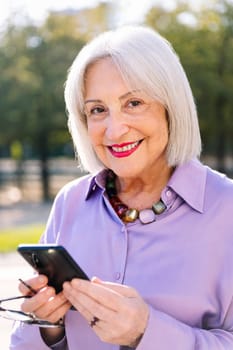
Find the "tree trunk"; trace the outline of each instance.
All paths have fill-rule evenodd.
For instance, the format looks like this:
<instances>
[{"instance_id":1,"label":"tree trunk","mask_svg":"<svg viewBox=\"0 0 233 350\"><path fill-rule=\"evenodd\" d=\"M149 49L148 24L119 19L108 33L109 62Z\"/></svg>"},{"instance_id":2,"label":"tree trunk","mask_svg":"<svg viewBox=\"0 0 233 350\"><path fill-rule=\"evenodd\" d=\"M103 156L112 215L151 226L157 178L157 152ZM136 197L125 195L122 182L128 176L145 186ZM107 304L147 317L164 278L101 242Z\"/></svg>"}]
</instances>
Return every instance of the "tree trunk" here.
<instances>
[{"instance_id":1,"label":"tree trunk","mask_svg":"<svg viewBox=\"0 0 233 350\"><path fill-rule=\"evenodd\" d=\"M226 55L227 45L229 40L229 36L227 31L224 32L222 43L219 50L219 57L217 69L220 84L220 88L216 102L216 119L215 121L217 126L216 143L217 149L216 147L217 169L224 173L226 172L225 161L227 140L226 139L226 130L224 112L226 102L226 98L224 92L224 77L226 66Z\"/></svg>"},{"instance_id":2,"label":"tree trunk","mask_svg":"<svg viewBox=\"0 0 233 350\"><path fill-rule=\"evenodd\" d=\"M224 95L220 94L216 101L216 122L217 128L216 149L217 169L221 172L226 173L225 161L226 149L226 143L227 145L226 138L226 131L224 113L225 100Z\"/></svg>"},{"instance_id":3,"label":"tree trunk","mask_svg":"<svg viewBox=\"0 0 233 350\"><path fill-rule=\"evenodd\" d=\"M50 199L50 194L49 177L49 173L48 158L45 158L40 160L41 162L41 175L42 191L42 195L43 201L49 201Z\"/></svg>"},{"instance_id":4,"label":"tree trunk","mask_svg":"<svg viewBox=\"0 0 233 350\"><path fill-rule=\"evenodd\" d=\"M39 136L37 140L37 147L39 155L40 163L40 173L42 188L42 197L43 201L48 201L51 199L50 196L50 190L49 171L49 167L48 162L49 156L48 137L47 135L42 133L43 134Z\"/></svg>"}]
</instances>

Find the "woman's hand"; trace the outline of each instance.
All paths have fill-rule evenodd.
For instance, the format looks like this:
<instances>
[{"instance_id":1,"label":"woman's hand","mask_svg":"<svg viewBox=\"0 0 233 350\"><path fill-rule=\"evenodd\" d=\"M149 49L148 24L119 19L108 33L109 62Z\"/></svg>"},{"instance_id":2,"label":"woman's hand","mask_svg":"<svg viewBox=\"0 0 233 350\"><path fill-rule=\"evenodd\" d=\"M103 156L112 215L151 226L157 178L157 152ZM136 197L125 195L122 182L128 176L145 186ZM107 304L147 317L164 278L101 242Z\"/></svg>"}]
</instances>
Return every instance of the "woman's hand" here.
<instances>
[{"instance_id":1,"label":"woman's hand","mask_svg":"<svg viewBox=\"0 0 233 350\"><path fill-rule=\"evenodd\" d=\"M132 347L136 347L145 330L149 315L149 309L147 305L135 289L121 285L107 282L103 282L97 278L93 278L91 282L78 279L74 279L70 282L65 282L63 288L64 295L77 310L85 317L87 321L101 340L109 343L128 346Z\"/></svg>"},{"instance_id":2,"label":"woman's hand","mask_svg":"<svg viewBox=\"0 0 233 350\"><path fill-rule=\"evenodd\" d=\"M27 298L21 306L23 312L33 313L37 317L48 321L53 323L56 322L65 315L65 314L70 307L70 304L67 300L62 292L56 295L54 288L47 286L48 281L47 277L43 275L38 275L25 282L38 292L33 296L31 298ZM30 292L24 284L20 283L19 288L22 294L26 295Z\"/></svg>"},{"instance_id":3,"label":"woman's hand","mask_svg":"<svg viewBox=\"0 0 233 350\"><path fill-rule=\"evenodd\" d=\"M54 323L58 321L63 318L66 312L67 312L71 305L62 292L56 295L54 288L47 286L48 281L47 277L43 275L38 275L25 282L32 287L37 293L30 298L27 298L21 306L22 311L34 314L38 318ZM47 345L53 344L62 339L65 333L63 328L41 328L41 334L43 338ZM30 291L24 284L20 283L19 288L22 294L27 295Z\"/></svg>"}]
</instances>

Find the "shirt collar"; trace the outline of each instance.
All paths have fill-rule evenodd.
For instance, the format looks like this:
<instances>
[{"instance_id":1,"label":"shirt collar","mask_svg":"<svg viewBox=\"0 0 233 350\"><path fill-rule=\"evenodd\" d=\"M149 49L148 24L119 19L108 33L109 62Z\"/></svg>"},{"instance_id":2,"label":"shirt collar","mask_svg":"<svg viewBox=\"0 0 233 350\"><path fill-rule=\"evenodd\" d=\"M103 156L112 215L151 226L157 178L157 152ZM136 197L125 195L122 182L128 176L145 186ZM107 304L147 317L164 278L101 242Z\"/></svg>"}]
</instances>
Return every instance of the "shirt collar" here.
<instances>
[{"instance_id":1,"label":"shirt collar","mask_svg":"<svg viewBox=\"0 0 233 350\"><path fill-rule=\"evenodd\" d=\"M197 159L195 159L178 166L175 170L172 176L168 182L167 187L169 187L174 191L187 203L193 208L198 211L202 213L204 210L204 200L205 188L207 172L207 168L202 165ZM91 176L89 180L89 185L86 194L86 200L98 189L104 190L105 188L106 169L102 169L98 174Z\"/></svg>"},{"instance_id":2,"label":"shirt collar","mask_svg":"<svg viewBox=\"0 0 233 350\"><path fill-rule=\"evenodd\" d=\"M105 168L98 173L90 177L88 186L86 194L85 199L88 200L92 194L96 191L97 188L99 188L102 190L106 189L105 188L105 180L107 171Z\"/></svg>"},{"instance_id":3,"label":"shirt collar","mask_svg":"<svg viewBox=\"0 0 233 350\"><path fill-rule=\"evenodd\" d=\"M174 191L187 203L193 208L198 211L202 213L204 210L204 203L205 191L207 172L207 168L200 163L197 159L195 159L178 166L175 170L167 185L169 187Z\"/></svg>"}]
</instances>

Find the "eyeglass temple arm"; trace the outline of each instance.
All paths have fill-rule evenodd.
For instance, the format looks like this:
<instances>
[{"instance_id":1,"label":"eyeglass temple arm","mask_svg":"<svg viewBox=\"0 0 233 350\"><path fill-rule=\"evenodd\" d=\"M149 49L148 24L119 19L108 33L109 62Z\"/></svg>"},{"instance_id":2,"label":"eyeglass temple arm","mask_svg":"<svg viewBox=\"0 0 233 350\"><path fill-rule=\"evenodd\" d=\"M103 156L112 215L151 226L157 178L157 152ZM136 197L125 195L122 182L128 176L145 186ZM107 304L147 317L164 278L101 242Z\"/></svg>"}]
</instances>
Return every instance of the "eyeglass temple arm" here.
<instances>
[{"instance_id":1,"label":"eyeglass temple arm","mask_svg":"<svg viewBox=\"0 0 233 350\"><path fill-rule=\"evenodd\" d=\"M11 298L1 299L0 301L0 305L3 302L14 300L20 299L23 298L29 298L32 296L30 295L21 295L23 296L9 297ZM27 287L34 296L37 293L36 290L33 289L33 288L20 278L19 277L19 281Z\"/></svg>"},{"instance_id":2,"label":"eyeglass temple arm","mask_svg":"<svg viewBox=\"0 0 233 350\"><path fill-rule=\"evenodd\" d=\"M7 301L9 301L25 298L31 298L31 296L29 295L21 295L23 296L9 297L11 298L0 299L0 304Z\"/></svg>"},{"instance_id":3,"label":"eyeglass temple arm","mask_svg":"<svg viewBox=\"0 0 233 350\"><path fill-rule=\"evenodd\" d=\"M21 278L17 279L25 286L29 289L30 292L34 295L38 292L23 280Z\"/></svg>"}]
</instances>

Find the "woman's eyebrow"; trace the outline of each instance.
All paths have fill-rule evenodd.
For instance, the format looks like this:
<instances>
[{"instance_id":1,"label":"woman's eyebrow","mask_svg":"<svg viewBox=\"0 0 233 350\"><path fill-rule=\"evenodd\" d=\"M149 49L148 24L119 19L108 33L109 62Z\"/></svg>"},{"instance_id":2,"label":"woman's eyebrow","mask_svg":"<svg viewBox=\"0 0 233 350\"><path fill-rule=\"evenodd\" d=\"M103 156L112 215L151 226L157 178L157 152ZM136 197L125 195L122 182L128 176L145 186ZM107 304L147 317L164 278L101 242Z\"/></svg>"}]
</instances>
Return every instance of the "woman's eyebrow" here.
<instances>
[{"instance_id":1,"label":"woman's eyebrow","mask_svg":"<svg viewBox=\"0 0 233 350\"><path fill-rule=\"evenodd\" d=\"M121 100L128 97L132 95L136 92L141 92L141 90L133 90L131 91L130 91L124 94L119 97L119 100Z\"/></svg>"},{"instance_id":2,"label":"woman's eyebrow","mask_svg":"<svg viewBox=\"0 0 233 350\"><path fill-rule=\"evenodd\" d=\"M102 100L96 99L89 99L85 101L84 100L84 104L91 103L102 103Z\"/></svg>"},{"instance_id":3,"label":"woman's eyebrow","mask_svg":"<svg viewBox=\"0 0 233 350\"><path fill-rule=\"evenodd\" d=\"M131 91L130 91L120 96L119 99L120 100L127 98L127 97L132 95L136 92L141 92L141 90L133 90ZM99 99L87 99L89 100L85 100L84 103L84 104L91 103L103 103L103 101Z\"/></svg>"}]
</instances>

